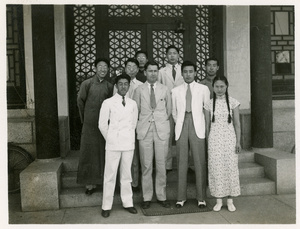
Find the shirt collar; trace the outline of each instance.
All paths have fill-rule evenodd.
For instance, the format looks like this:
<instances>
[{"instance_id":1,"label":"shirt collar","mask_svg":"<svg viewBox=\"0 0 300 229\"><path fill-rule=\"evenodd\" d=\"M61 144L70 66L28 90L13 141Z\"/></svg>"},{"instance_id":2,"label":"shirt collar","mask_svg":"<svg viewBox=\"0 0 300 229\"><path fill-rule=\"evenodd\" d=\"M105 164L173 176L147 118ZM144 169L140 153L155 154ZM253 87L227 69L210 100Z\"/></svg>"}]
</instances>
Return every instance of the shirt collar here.
<instances>
[{"instance_id":1,"label":"shirt collar","mask_svg":"<svg viewBox=\"0 0 300 229\"><path fill-rule=\"evenodd\" d=\"M191 84L190 82L190 88L193 88L196 82L195 83L195 79ZM188 85L185 81L184 83L186 90L188 86Z\"/></svg>"},{"instance_id":2,"label":"shirt collar","mask_svg":"<svg viewBox=\"0 0 300 229\"><path fill-rule=\"evenodd\" d=\"M166 67L173 69L172 68L173 65L169 63L168 64L167 62ZM178 69L180 65L178 63L174 65L176 70Z\"/></svg>"}]
</instances>

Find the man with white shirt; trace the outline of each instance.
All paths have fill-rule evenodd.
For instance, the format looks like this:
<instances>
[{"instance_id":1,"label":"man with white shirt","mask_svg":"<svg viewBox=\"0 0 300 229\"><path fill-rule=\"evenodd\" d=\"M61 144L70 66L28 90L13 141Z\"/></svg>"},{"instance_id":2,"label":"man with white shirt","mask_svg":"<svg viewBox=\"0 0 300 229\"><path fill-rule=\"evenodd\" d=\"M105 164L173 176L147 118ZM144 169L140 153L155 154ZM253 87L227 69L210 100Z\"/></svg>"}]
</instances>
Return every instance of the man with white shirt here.
<instances>
[{"instance_id":1,"label":"man with white shirt","mask_svg":"<svg viewBox=\"0 0 300 229\"><path fill-rule=\"evenodd\" d=\"M159 72L158 82L159 82L167 86L170 91L174 88L180 85L184 82L183 78L181 74L181 65L178 63L179 59L179 50L176 46L172 45L171 45L166 48L166 55L168 63L167 63L165 67L161 68ZM172 169L172 145L174 138L174 125L175 127L174 121L172 117L170 117L170 137L169 141L168 154L166 164L166 168L167 172L171 171Z\"/></svg>"},{"instance_id":2,"label":"man with white shirt","mask_svg":"<svg viewBox=\"0 0 300 229\"><path fill-rule=\"evenodd\" d=\"M103 217L109 217L113 202L117 174L119 165L120 165L121 199L124 208L132 214L136 214L137 212L133 205L131 182L132 181L131 174L131 167L135 145L135 131L138 115L138 110L135 101L125 96L129 88L130 78L127 74L122 74L116 78L116 85L118 92L112 97L104 101L100 110L99 123L99 128L106 141L106 154L103 189L102 212Z\"/></svg>"},{"instance_id":3,"label":"man with white shirt","mask_svg":"<svg viewBox=\"0 0 300 229\"><path fill-rule=\"evenodd\" d=\"M187 176L189 155L188 154L190 149L194 162L196 178L196 196L198 203L198 207L202 208L206 206L205 197L206 199L206 166L205 143L205 120L203 110L204 105L210 98L210 92L207 86L195 82L196 72L196 65L189 61L184 61L181 67L182 73L185 83L177 87L172 90L172 113L175 123L175 133L177 157L178 175L178 187L176 207L181 208L186 201L187 193Z\"/></svg>"},{"instance_id":4,"label":"man with white shirt","mask_svg":"<svg viewBox=\"0 0 300 229\"><path fill-rule=\"evenodd\" d=\"M132 100L133 96L135 90L138 86L144 84L136 78L137 74L139 70L139 63L136 59L132 58L130 58L126 60L125 65L125 73L130 76L131 80L130 79L130 84L127 94L126 92L126 97L128 97ZM134 151L134 155L132 165L131 172L132 170L132 189L134 192L139 191L139 179L140 169L139 152L138 141L136 141L136 146ZM115 85L114 90L114 94L117 93L117 85Z\"/></svg>"}]
</instances>

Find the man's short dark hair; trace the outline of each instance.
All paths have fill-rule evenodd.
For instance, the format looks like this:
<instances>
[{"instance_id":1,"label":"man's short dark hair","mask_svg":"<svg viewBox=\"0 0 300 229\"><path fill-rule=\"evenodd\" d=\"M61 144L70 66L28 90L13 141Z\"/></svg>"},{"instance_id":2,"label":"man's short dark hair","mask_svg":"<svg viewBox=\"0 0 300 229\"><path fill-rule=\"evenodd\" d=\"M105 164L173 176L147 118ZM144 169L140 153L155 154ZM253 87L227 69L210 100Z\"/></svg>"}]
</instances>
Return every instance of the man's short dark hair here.
<instances>
[{"instance_id":1,"label":"man's short dark hair","mask_svg":"<svg viewBox=\"0 0 300 229\"><path fill-rule=\"evenodd\" d=\"M110 63L108 59L104 58L97 58L94 62L94 66L97 67L97 64L102 61L103 63L104 61L107 65L109 69L110 66Z\"/></svg>"},{"instance_id":2,"label":"man's short dark hair","mask_svg":"<svg viewBox=\"0 0 300 229\"><path fill-rule=\"evenodd\" d=\"M128 58L130 59L127 59L125 63L125 68L129 62L132 62L136 64L137 66L138 67L139 67L139 63L136 59L132 58Z\"/></svg>"},{"instance_id":3,"label":"man's short dark hair","mask_svg":"<svg viewBox=\"0 0 300 229\"><path fill-rule=\"evenodd\" d=\"M124 73L122 73L122 74L117 76L115 80L115 84L116 84L120 81L118 80L125 79L126 79L130 85L131 78L128 74Z\"/></svg>"},{"instance_id":4,"label":"man's short dark hair","mask_svg":"<svg viewBox=\"0 0 300 229\"><path fill-rule=\"evenodd\" d=\"M189 61L184 61L181 66L181 71L183 71L184 67L189 66L193 66L194 68L195 73L197 71L197 67L196 66L193 62Z\"/></svg>"},{"instance_id":5,"label":"man's short dark hair","mask_svg":"<svg viewBox=\"0 0 300 229\"><path fill-rule=\"evenodd\" d=\"M217 62L217 66L219 66L219 60L217 58L213 57L206 59L205 62L205 67L208 63L208 61L216 61Z\"/></svg>"},{"instance_id":6,"label":"man's short dark hair","mask_svg":"<svg viewBox=\"0 0 300 229\"><path fill-rule=\"evenodd\" d=\"M148 55L146 51L140 50L135 53L135 58L137 58L138 54L144 54L148 60Z\"/></svg>"},{"instance_id":7,"label":"man's short dark hair","mask_svg":"<svg viewBox=\"0 0 300 229\"><path fill-rule=\"evenodd\" d=\"M159 66L158 63L152 60L150 61L149 61L145 64L144 69L147 70L148 66L151 65L156 65L158 68L159 70Z\"/></svg>"},{"instance_id":8,"label":"man's short dark hair","mask_svg":"<svg viewBox=\"0 0 300 229\"><path fill-rule=\"evenodd\" d=\"M175 46L173 45L171 45L166 48L166 52L167 54L170 49L175 49L179 54L179 49Z\"/></svg>"}]
</instances>

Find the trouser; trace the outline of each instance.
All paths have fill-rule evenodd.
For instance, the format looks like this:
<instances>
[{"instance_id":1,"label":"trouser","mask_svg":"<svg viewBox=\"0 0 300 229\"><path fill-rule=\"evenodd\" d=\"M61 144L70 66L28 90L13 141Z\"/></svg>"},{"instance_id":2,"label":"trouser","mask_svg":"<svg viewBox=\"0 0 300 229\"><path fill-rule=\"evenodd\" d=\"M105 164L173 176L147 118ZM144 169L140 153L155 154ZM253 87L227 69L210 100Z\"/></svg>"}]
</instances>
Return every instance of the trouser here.
<instances>
[{"instance_id":1,"label":"trouser","mask_svg":"<svg viewBox=\"0 0 300 229\"><path fill-rule=\"evenodd\" d=\"M186 113L180 137L179 138L176 143L177 152L178 178L178 187L177 200L186 200L187 192L187 175L189 156L189 148L192 154L195 168L196 180L196 195L197 200L204 200L206 197L206 170L205 147L205 139L198 138L196 134L192 116L192 113Z\"/></svg>"},{"instance_id":2,"label":"trouser","mask_svg":"<svg viewBox=\"0 0 300 229\"><path fill-rule=\"evenodd\" d=\"M166 200L166 169L165 164L167 155L167 151L169 139L161 140L157 134L157 130L154 123L152 122L146 135L143 140L139 140L140 152L140 157L142 172L142 179L143 201L151 201L153 196L153 182L152 178L153 168L153 158L155 154L155 166L156 171L155 182L155 186L156 196L158 200L162 201Z\"/></svg>"},{"instance_id":3,"label":"trouser","mask_svg":"<svg viewBox=\"0 0 300 229\"><path fill-rule=\"evenodd\" d=\"M115 188L117 174L118 170L118 166L120 165L120 174L121 194L121 198L123 205L123 207L127 208L133 206L132 190L131 185L132 180L131 175L131 167L133 155L133 150L129 151L106 151L106 157L104 175L103 193L102 208L104 210L110 210L112 207Z\"/></svg>"}]
</instances>

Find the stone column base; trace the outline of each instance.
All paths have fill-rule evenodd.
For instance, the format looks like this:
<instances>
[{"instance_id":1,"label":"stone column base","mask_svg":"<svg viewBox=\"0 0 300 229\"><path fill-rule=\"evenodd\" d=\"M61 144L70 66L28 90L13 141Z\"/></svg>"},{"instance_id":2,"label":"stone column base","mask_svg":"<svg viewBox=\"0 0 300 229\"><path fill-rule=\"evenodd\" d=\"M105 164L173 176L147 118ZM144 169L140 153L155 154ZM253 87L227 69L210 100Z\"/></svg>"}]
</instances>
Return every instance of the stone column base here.
<instances>
[{"instance_id":1,"label":"stone column base","mask_svg":"<svg viewBox=\"0 0 300 229\"><path fill-rule=\"evenodd\" d=\"M60 207L59 203L60 183L60 178L62 166L62 162L57 159L44 159L42 160L37 160L32 163L24 170L20 174L21 201L22 211L29 211L52 210L56 210Z\"/></svg>"}]
</instances>

